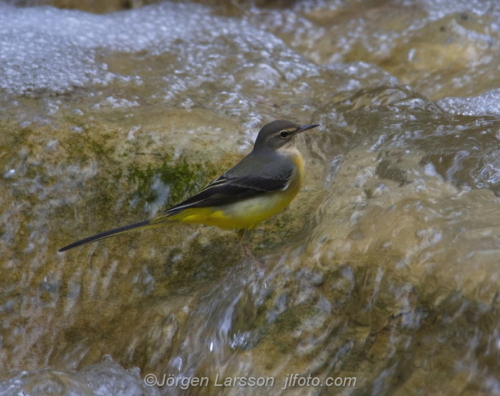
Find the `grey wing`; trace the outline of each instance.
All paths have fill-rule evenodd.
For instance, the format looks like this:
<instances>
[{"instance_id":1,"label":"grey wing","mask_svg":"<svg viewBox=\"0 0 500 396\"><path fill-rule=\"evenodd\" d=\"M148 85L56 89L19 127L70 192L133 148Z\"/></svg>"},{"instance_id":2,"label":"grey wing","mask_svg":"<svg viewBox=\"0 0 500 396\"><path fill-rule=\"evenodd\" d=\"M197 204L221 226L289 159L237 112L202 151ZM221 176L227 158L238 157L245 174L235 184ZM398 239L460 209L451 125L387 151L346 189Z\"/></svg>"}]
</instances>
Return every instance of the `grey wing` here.
<instances>
[{"instance_id":1,"label":"grey wing","mask_svg":"<svg viewBox=\"0 0 500 396\"><path fill-rule=\"evenodd\" d=\"M175 206L163 212L168 215L172 215L190 207L202 207L217 206L232 203L240 200L275 191L286 189L292 179L295 172L295 167L287 159L276 156L272 156L272 161L267 158L255 158L249 159L250 154L234 167L229 170L206 186L203 190Z\"/></svg>"}]
</instances>

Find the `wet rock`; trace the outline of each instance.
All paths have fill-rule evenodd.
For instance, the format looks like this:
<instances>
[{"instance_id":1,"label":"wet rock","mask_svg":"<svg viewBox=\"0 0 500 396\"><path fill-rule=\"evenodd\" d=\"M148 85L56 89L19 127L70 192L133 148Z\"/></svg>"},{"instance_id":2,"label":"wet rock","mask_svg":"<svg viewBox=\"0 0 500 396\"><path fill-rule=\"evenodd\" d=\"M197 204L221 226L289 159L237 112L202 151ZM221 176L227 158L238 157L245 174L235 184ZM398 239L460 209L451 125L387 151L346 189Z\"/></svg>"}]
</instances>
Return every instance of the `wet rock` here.
<instances>
[{"instance_id":1,"label":"wet rock","mask_svg":"<svg viewBox=\"0 0 500 396\"><path fill-rule=\"evenodd\" d=\"M500 235L498 212L498 129L494 84L496 60L486 61L495 47L495 3L483 2L465 20L461 11L471 3L422 2L407 7L373 3L359 9L303 1L287 9L240 7L230 18L214 6L166 2L141 9L100 16L75 11L0 5L1 54L0 145L0 297L1 391L97 393L98 387L115 394L118 388L148 394L281 394L289 375L312 376L319 380L356 378L356 384L328 389L333 392L378 394L498 392L496 361L499 329L497 258ZM259 267L243 259L233 233L207 227L175 227L125 236L63 254L55 253L63 244L105 229L148 218L190 195L247 153L260 126L277 117L322 125L298 141L308 169L304 188L288 209L253 232L252 245L264 264ZM208 377L207 387L145 386L141 378L151 373L160 378ZM273 387L214 386L216 379L243 375L276 379ZM289 394L318 394L318 385L290 386ZM467 56L459 57L451 48L463 49ZM117 363L101 361L109 353ZM429 98L453 95L436 103ZM128 374L122 367L140 367Z\"/></svg>"}]
</instances>

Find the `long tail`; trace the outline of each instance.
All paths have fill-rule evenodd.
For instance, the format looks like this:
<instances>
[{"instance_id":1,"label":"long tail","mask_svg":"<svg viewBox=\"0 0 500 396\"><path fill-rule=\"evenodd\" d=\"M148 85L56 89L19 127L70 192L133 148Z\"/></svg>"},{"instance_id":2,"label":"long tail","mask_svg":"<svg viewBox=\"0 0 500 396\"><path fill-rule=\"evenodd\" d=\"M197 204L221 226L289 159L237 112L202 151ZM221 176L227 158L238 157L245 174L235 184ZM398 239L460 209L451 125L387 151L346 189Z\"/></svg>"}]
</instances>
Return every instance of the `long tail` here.
<instances>
[{"instance_id":1,"label":"long tail","mask_svg":"<svg viewBox=\"0 0 500 396\"><path fill-rule=\"evenodd\" d=\"M164 225L167 221L158 221L158 219L153 219L133 224L110 230L97 234L75 242L59 249L58 252L63 252L88 243L97 241L111 237L120 234L129 232L135 230L142 229L155 228Z\"/></svg>"}]
</instances>

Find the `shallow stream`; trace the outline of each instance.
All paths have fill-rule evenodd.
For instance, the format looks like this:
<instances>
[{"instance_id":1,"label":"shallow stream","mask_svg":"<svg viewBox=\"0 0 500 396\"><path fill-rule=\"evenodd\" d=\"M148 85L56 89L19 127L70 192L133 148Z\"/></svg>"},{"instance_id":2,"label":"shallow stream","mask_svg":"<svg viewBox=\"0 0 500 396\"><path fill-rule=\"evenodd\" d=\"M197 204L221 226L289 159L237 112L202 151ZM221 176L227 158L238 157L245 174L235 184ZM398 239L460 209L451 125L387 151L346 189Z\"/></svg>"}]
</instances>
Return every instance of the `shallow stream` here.
<instances>
[{"instance_id":1,"label":"shallow stream","mask_svg":"<svg viewBox=\"0 0 500 396\"><path fill-rule=\"evenodd\" d=\"M26 8L0 4L0 395L500 395L500 7L496 1L336 1L304 0L271 7L240 2L183 3L167 1L135 9L100 15L45 6ZM243 258L234 233L203 226L177 226L125 235L60 254L57 248L95 233L149 218L192 194L249 152L260 127L276 118L321 125L299 138L298 146L306 159L306 185L288 208L253 231L251 243L264 269Z\"/></svg>"}]
</instances>

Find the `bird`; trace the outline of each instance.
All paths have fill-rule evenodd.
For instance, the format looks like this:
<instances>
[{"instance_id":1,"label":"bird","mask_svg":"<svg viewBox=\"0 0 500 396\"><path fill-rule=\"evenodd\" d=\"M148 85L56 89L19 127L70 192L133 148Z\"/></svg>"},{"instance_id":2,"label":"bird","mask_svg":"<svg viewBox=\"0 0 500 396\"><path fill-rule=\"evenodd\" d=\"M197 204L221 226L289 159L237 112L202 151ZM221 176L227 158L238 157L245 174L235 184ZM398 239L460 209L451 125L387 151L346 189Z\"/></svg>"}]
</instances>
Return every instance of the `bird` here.
<instances>
[{"instance_id":1,"label":"bird","mask_svg":"<svg viewBox=\"0 0 500 396\"><path fill-rule=\"evenodd\" d=\"M260 129L251 152L234 166L208 184L199 192L165 211L157 217L144 221L103 232L72 243L59 249L60 253L82 245L132 231L154 228L173 223L194 223L213 226L228 230L237 230L237 236L244 255L252 259L256 259L247 241L249 232L266 219L282 211L295 198L302 186L304 179L304 161L295 144L296 136L300 133L318 127L319 124L300 125L286 120L276 120L267 124Z\"/></svg>"}]
</instances>

